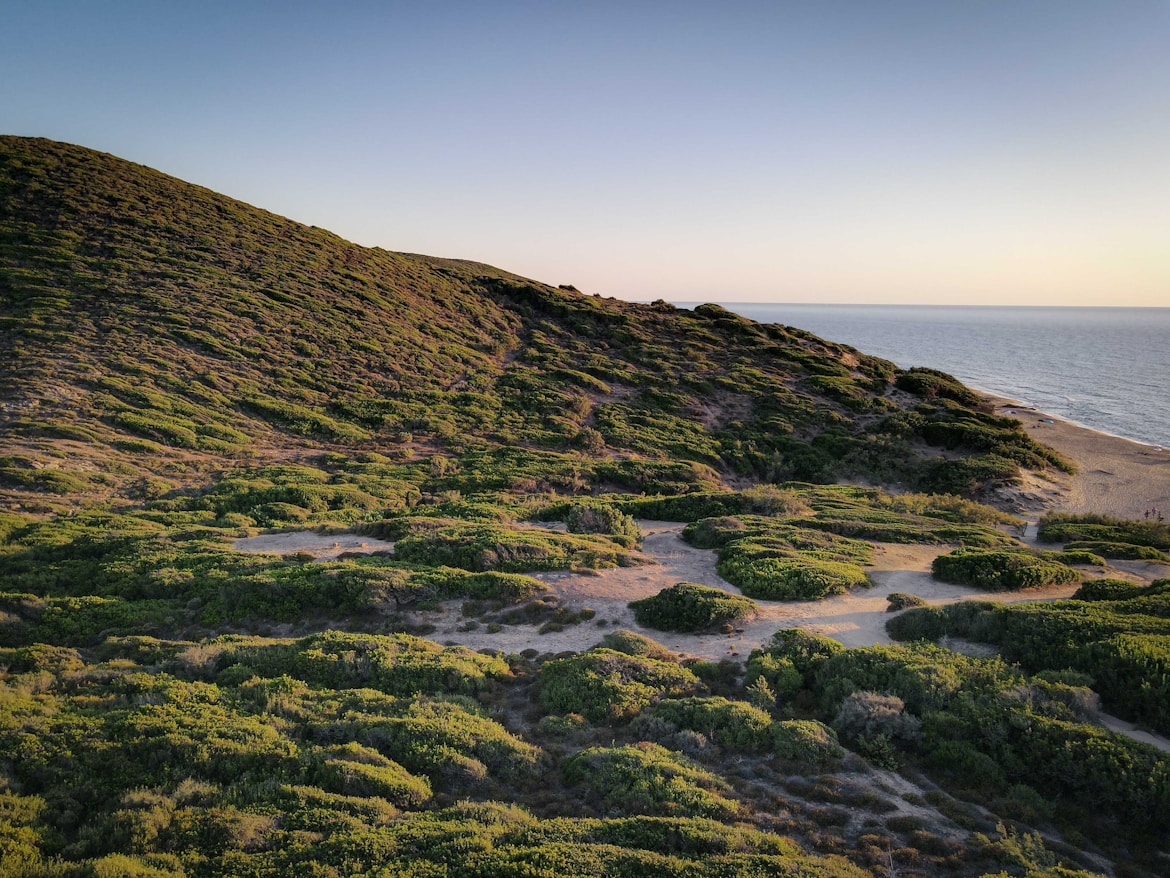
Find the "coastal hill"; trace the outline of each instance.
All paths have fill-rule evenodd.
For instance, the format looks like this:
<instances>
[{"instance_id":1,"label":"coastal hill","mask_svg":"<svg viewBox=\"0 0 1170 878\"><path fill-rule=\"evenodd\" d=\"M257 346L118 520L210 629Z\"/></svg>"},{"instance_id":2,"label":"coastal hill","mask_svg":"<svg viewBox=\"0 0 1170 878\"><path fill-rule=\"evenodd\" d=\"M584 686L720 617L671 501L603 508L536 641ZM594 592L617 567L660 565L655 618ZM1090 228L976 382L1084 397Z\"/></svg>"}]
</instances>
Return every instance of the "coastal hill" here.
<instances>
[{"instance_id":1,"label":"coastal hill","mask_svg":"<svg viewBox=\"0 0 1170 878\"><path fill-rule=\"evenodd\" d=\"M1072 466L948 374L908 370L790 327L756 324L715 305L630 304L530 280L482 264L368 249L109 155L46 140L0 137L0 876L195 878L231 876L583 876L864 878L878 875L1156 878L1170 858L1170 757L1124 725L1170 735L1170 525L1050 513L1025 544L1023 522L1002 507L1018 483Z\"/></svg>"},{"instance_id":2,"label":"coastal hill","mask_svg":"<svg viewBox=\"0 0 1170 878\"><path fill-rule=\"evenodd\" d=\"M531 281L486 265L366 248L109 155L48 140L2 137L0 145L0 493L7 505L38 513L108 496L141 499L207 480L234 462L288 459L325 450L392 452L401 459L503 447L539 449L589 460L669 460L692 465L686 480L705 485L786 479L822 482L843 478L968 494L1014 478L1017 466L1039 468L1064 462L1026 437L1014 422L989 416L977 397L947 376L925 370L902 372L890 363L789 327L759 325L712 304L689 310L623 302Z\"/></svg>"}]
</instances>

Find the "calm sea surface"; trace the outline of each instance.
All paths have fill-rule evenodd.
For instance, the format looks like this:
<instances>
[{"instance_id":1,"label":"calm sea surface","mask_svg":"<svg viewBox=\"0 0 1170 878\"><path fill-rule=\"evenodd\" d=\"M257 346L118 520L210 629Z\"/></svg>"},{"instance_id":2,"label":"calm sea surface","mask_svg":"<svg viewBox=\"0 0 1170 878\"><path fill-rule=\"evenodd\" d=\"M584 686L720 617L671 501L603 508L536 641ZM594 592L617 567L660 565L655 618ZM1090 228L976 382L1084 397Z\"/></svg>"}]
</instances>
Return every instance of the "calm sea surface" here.
<instances>
[{"instance_id":1,"label":"calm sea surface","mask_svg":"<svg viewBox=\"0 0 1170 878\"><path fill-rule=\"evenodd\" d=\"M949 372L969 386L1008 397L1094 429L1151 444L1170 447L1170 308L1106 308L883 306L750 303L723 306L759 322L787 324L892 361L900 367L927 366Z\"/></svg>"}]
</instances>

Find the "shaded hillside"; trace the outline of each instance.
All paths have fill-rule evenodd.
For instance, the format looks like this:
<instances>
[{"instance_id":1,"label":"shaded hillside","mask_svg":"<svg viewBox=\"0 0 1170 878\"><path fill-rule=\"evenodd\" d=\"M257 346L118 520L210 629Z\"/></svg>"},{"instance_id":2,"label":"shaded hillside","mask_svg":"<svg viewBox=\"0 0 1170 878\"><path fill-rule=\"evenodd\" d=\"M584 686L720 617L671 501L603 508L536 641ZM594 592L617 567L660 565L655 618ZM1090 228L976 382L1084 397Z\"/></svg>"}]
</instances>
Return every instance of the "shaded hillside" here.
<instances>
[{"instance_id":1,"label":"shaded hillside","mask_svg":"<svg viewBox=\"0 0 1170 878\"><path fill-rule=\"evenodd\" d=\"M684 312L665 304L635 305L539 284L484 265L365 248L109 155L46 140L0 137L0 428L0 491L31 512L110 493L140 498L206 480L230 461L283 459L306 450L375 450L404 458L512 445L572 453L595 461L627 456L694 462L729 477L826 481L845 474L962 493L1012 475L1016 463L1040 467L1052 454L1034 445L1013 424L980 413L975 397L944 375L900 372L890 363L794 329L756 324L712 304ZM972 465L917 465L928 442L982 457Z\"/></svg>"}]
</instances>

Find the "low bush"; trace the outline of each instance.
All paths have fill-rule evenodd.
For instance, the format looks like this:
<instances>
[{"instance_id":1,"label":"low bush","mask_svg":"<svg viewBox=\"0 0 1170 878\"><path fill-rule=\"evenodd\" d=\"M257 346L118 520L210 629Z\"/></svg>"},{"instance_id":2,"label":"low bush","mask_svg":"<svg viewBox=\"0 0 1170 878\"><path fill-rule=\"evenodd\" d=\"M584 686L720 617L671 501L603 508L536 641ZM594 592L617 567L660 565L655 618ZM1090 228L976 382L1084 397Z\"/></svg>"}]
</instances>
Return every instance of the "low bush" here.
<instances>
[{"instance_id":1,"label":"low bush","mask_svg":"<svg viewBox=\"0 0 1170 878\"><path fill-rule=\"evenodd\" d=\"M694 697L690 698L662 700L653 710L653 717L669 722L678 728L699 732L723 749L739 752L766 752L772 745L771 729L772 719L768 713L741 701L733 701L720 697Z\"/></svg>"},{"instance_id":2,"label":"low bush","mask_svg":"<svg viewBox=\"0 0 1170 878\"><path fill-rule=\"evenodd\" d=\"M1167 553L1151 546L1128 543L1094 540L1074 540L1065 544L1064 552L1081 551L1089 552L1107 559L1166 561L1170 559Z\"/></svg>"},{"instance_id":3,"label":"low bush","mask_svg":"<svg viewBox=\"0 0 1170 878\"><path fill-rule=\"evenodd\" d=\"M641 541L641 531L632 517L608 505L594 504L577 504L570 507L565 518L567 528L570 533L583 534L603 534L609 536L621 545L631 548Z\"/></svg>"},{"instance_id":4,"label":"low bush","mask_svg":"<svg viewBox=\"0 0 1170 878\"><path fill-rule=\"evenodd\" d=\"M858 565L839 561L823 561L799 556L764 558L751 558L739 553L730 553L718 562L717 569L722 577L739 588L750 597L767 600L807 601L844 593L852 588L869 586L869 579Z\"/></svg>"},{"instance_id":5,"label":"low bush","mask_svg":"<svg viewBox=\"0 0 1170 878\"><path fill-rule=\"evenodd\" d=\"M935 578L945 582L971 586L992 591L1007 591L1075 582L1080 575L1068 567L1025 552L993 551L963 548L937 557L932 564L932 571Z\"/></svg>"},{"instance_id":6,"label":"low bush","mask_svg":"<svg viewBox=\"0 0 1170 878\"><path fill-rule=\"evenodd\" d=\"M1087 541L1124 544L1151 547L1163 552L1170 552L1170 523L1151 520L1144 521L1121 519L1103 515L1075 515L1059 513L1049 513L1040 520L1038 530L1038 540L1062 543Z\"/></svg>"},{"instance_id":7,"label":"low bush","mask_svg":"<svg viewBox=\"0 0 1170 878\"><path fill-rule=\"evenodd\" d=\"M687 759L656 744L644 742L637 745L617 748L590 748L574 756L565 763L564 774L566 783L585 787L598 804L608 812L628 814L692 816L727 819L735 816L740 808L729 796L731 790L720 778Z\"/></svg>"},{"instance_id":8,"label":"low bush","mask_svg":"<svg viewBox=\"0 0 1170 878\"><path fill-rule=\"evenodd\" d=\"M730 623L755 616L758 608L754 601L719 589L688 582L681 582L660 591L656 595L629 603L639 625L664 631L691 632L709 630L723 623Z\"/></svg>"},{"instance_id":9,"label":"low bush","mask_svg":"<svg viewBox=\"0 0 1170 878\"><path fill-rule=\"evenodd\" d=\"M586 652L545 663L540 670L540 699L545 708L555 713L579 713L594 722L618 721L631 719L656 700L664 696L678 696L692 694L700 688L700 681L691 671L675 663L626 654L603 648L596 648Z\"/></svg>"},{"instance_id":10,"label":"low bush","mask_svg":"<svg viewBox=\"0 0 1170 878\"><path fill-rule=\"evenodd\" d=\"M820 722L812 720L787 720L772 723L771 731L773 752L780 758L807 765L824 766L844 756L845 752L838 742L837 737L832 729Z\"/></svg>"},{"instance_id":11,"label":"low bush","mask_svg":"<svg viewBox=\"0 0 1170 878\"><path fill-rule=\"evenodd\" d=\"M1136 597L1148 591L1148 587L1124 580L1108 578L1085 581L1072 596L1072 600L1093 601L1121 601Z\"/></svg>"},{"instance_id":12,"label":"low bush","mask_svg":"<svg viewBox=\"0 0 1170 878\"><path fill-rule=\"evenodd\" d=\"M599 646L623 653L634 656L640 656L663 661L674 661L678 658L676 654L647 636L623 629L605 635Z\"/></svg>"},{"instance_id":13,"label":"low bush","mask_svg":"<svg viewBox=\"0 0 1170 878\"><path fill-rule=\"evenodd\" d=\"M923 607L926 606L926 601L919 596L900 592L893 592L887 596L887 612L895 612L911 608Z\"/></svg>"}]
</instances>

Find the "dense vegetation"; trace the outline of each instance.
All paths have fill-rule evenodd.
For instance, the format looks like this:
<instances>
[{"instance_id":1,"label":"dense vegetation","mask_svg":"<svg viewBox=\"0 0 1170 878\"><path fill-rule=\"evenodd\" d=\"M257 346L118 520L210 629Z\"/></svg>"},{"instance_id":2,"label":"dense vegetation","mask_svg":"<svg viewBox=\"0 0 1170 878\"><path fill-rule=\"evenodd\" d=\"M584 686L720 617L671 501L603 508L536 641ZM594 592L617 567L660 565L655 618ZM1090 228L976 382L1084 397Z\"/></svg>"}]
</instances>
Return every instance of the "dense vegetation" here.
<instances>
[{"instance_id":1,"label":"dense vegetation","mask_svg":"<svg viewBox=\"0 0 1170 878\"><path fill-rule=\"evenodd\" d=\"M647 561L637 518L687 522L685 539L717 554L720 574L759 600L808 600L865 586L876 543L914 543L1023 558L1010 516L973 501L1031 469L1069 466L943 372L905 370L791 327L758 325L716 306L633 305L530 281L484 265L363 248L107 155L47 141L0 137L0 876L548 875L815 876L1007 874L1072 878L1111 862L1125 876L1157 875L1166 857L1167 763L1163 755L1090 726L1096 692L1116 712L1167 729L1165 587L1094 579L1070 602L1004 609L983 603L905 611L890 625L911 640L951 634L997 644L1019 667L922 646L855 650L801 629L782 630L741 663L692 659L558 599L549 581ZM1041 534L1092 544L1030 557L1061 571L1094 555L1143 557L1169 549L1155 525L1081 521L1078 536L1050 521ZM429 641L432 615L453 605L463 631L597 632L583 652L479 650ZM638 623L728 624L751 602L723 591L691 589L650 600ZM334 555L242 552L262 529L387 540L393 547ZM829 484L846 475L899 490Z\"/></svg>"},{"instance_id":2,"label":"dense vegetation","mask_svg":"<svg viewBox=\"0 0 1170 878\"><path fill-rule=\"evenodd\" d=\"M1107 708L1119 715L1143 723L1165 734L1170 733L1170 580L1159 580L1148 586L1110 579L1087 582L1070 601L1025 605L974 603L911 610L887 624L893 636L906 640L929 639L949 635L998 645L1006 658L1035 673L1074 670L1102 697Z\"/></svg>"}]
</instances>

